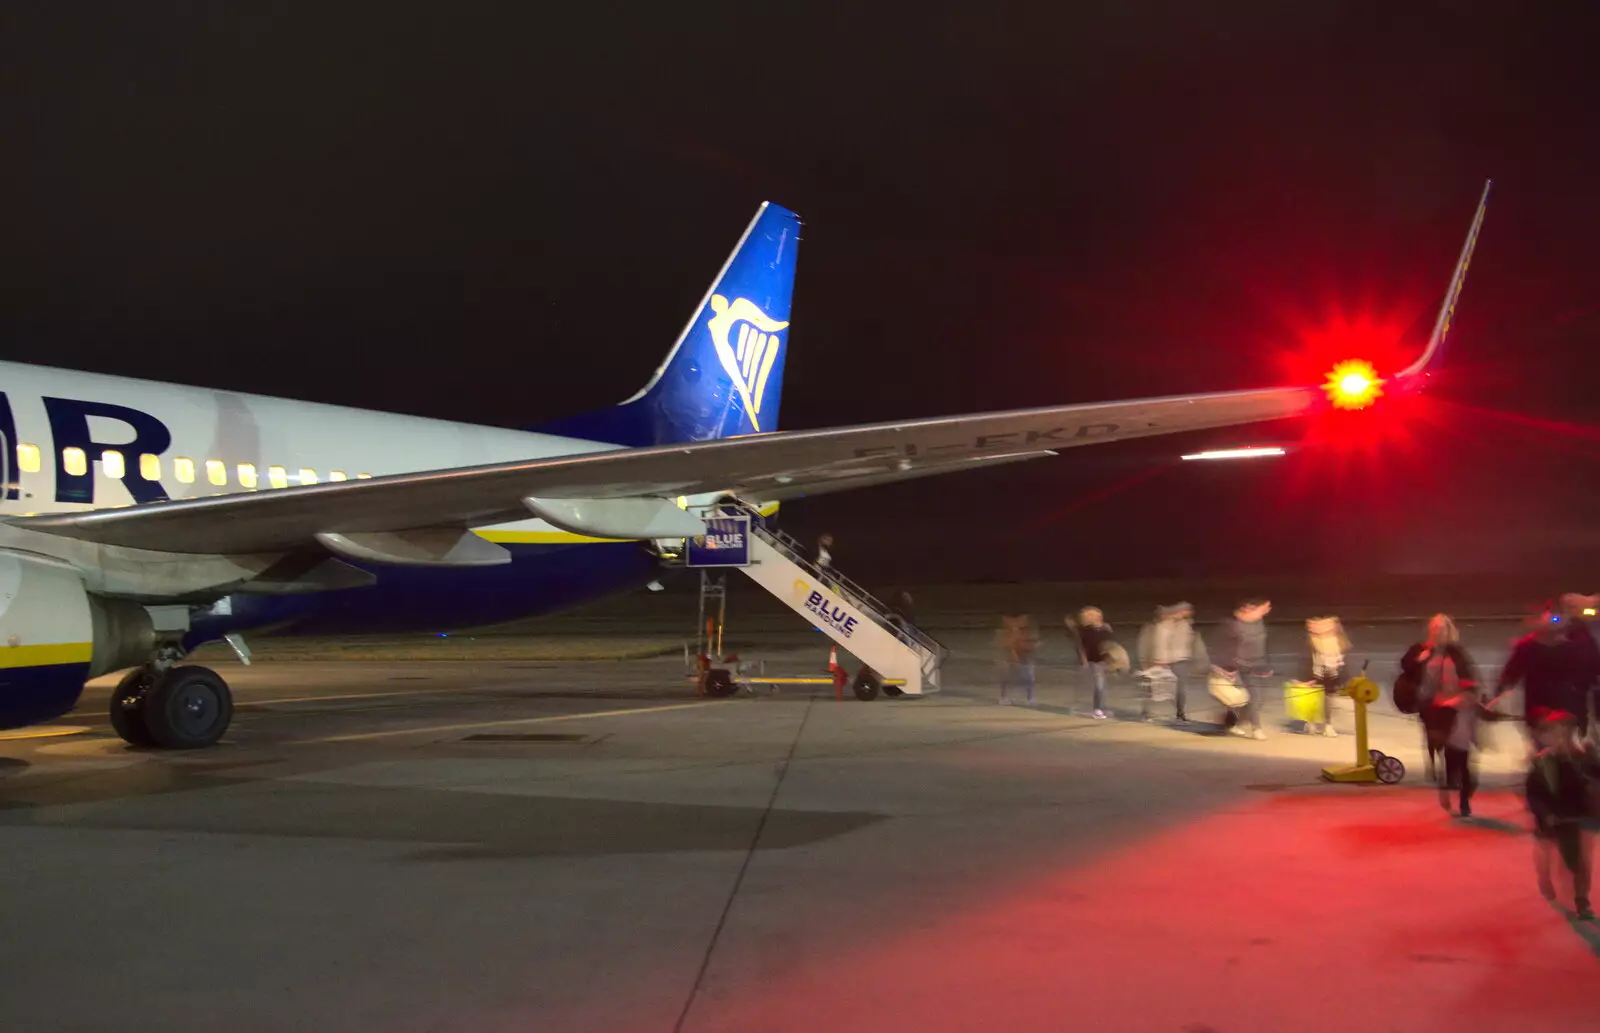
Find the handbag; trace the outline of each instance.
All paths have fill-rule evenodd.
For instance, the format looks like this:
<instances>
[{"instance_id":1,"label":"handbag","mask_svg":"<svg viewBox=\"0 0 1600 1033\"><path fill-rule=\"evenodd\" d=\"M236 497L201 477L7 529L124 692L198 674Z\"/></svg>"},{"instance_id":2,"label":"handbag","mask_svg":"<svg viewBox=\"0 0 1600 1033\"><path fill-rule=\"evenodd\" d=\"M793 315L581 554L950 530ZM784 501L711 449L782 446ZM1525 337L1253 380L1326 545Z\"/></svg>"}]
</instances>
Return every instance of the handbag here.
<instances>
[{"instance_id":1,"label":"handbag","mask_svg":"<svg viewBox=\"0 0 1600 1033\"><path fill-rule=\"evenodd\" d=\"M1249 691L1239 683L1238 676L1213 668L1208 679L1208 689L1211 695L1227 708L1243 707L1250 699Z\"/></svg>"}]
</instances>

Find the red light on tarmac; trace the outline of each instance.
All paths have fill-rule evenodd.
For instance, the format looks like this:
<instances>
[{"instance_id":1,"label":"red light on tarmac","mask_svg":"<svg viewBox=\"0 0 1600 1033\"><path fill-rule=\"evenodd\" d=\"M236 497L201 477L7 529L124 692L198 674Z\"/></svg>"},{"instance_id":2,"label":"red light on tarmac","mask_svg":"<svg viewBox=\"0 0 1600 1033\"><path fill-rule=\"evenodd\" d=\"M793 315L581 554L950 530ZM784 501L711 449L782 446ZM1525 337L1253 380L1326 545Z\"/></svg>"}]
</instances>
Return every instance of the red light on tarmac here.
<instances>
[{"instance_id":1,"label":"red light on tarmac","mask_svg":"<svg viewBox=\"0 0 1600 1033\"><path fill-rule=\"evenodd\" d=\"M1346 360L1337 364L1328 376L1324 389L1333 405L1342 409L1361 409L1372 403L1382 392L1383 380L1378 377L1373 366L1364 360Z\"/></svg>"}]
</instances>

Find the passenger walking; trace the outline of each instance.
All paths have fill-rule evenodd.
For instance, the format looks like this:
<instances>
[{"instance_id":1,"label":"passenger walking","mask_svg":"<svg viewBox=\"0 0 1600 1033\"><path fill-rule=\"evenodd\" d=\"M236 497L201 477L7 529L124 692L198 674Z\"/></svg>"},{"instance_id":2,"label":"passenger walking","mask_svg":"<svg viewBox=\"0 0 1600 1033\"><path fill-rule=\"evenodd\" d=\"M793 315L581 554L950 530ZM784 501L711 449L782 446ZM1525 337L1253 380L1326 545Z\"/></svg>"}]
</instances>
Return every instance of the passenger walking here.
<instances>
[{"instance_id":1,"label":"passenger walking","mask_svg":"<svg viewBox=\"0 0 1600 1033\"><path fill-rule=\"evenodd\" d=\"M1153 621L1142 628L1137 644L1142 676L1148 685L1140 714L1144 720L1152 720L1151 704L1164 700L1169 691L1175 703L1175 721L1181 724L1188 721L1186 710L1188 685L1197 658L1204 655L1204 647L1193 627L1193 610L1186 602L1158 608Z\"/></svg>"},{"instance_id":2,"label":"passenger walking","mask_svg":"<svg viewBox=\"0 0 1600 1033\"><path fill-rule=\"evenodd\" d=\"M1230 733L1259 740L1267 738L1260 716L1260 700L1270 671L1267 665L1266 630L1264 619L1271 609L1270 600L1254 599L1241 604L1234 612L1233 618L1223 626L1220 653L1216 666L1223 676L1245 690L1248 697L1242 705L1240 713L1230 709L1227 721Z\"/></svg>"},{"instance_id":3,"label":"passenger walking","mask_svg":"<svg viewBox=\"0 0 1600 1033\"><path fill-rule=\"evenodd\" d=\"M1594 650L1596 655L1592 658L1593 667L1600 672L1600 617L1596 617L1600 609L1600 595L1585 595L1577 593L1566 593L1561 597L1562 608L1569 627L1569 636L1583 648ZM1594 735L1597 730L1594 726L1600 723L1600 683L1590 684L1586 697L1588 718L1591 723L1589 727L1580 729L1580 735Z\"/></svg>"},{"instance_id":4,"label":"passenger walking","mask_svg":"<svg viewBox=\"0 0 1600 1033\"><path fill-rule=\"evenodd\" d=\"M1010 705L1009 689L1013 684L1020 685L1026 692L1026 705L1035 705L1035 662L1039 639L1030 615L1007 615L1002 618L1000 644L1001 675L999 693L999 704Z\"/></svg>"},{"instance_id":5,"label":"passenger walking","mask_svg":"<svg viewBox=\"0 0 1600 1033\"><path fill-rule=\"evenodd\" d=\"M1425 680L1432 685L1431 702L1425 721L1430 731L1434 730L1444 759L1444 778L1439 787L1440 804L1446 811L1450 811L1450 793L1455 790L1459 795L1459 815L1464 818L1471 816L1471 799L1477 787L1473 756L1479 744L1480 719L1486 714L1480 689L1470 660L1457 644L1455 657L1447 650L1430 656Z\"/></svg>"},{"instance_id":6,"label":"passenger walking","mask_svg":"<svg viewBox=\"0 0 1600 1033\"><path fill-rule=\"evenodd\" d=\"M834 536L830 534L821 534L816 541L816 551L811 558L822 581L833 592L838 592L838 581L834 576Z\"/></svg>"},{"instance_id":7,"label":"passenger walking","mask_svg":"<svg viewBox=\"0 0 1600 1033\"><path fill-rule=\"evenodd\" d=\"M1583 825L1592 819L1592 780L1600 776L1600 766L1579 740L1576 715L1566 711L1541 707L1531 714L1538 751L1532 761L1526 784L1526 801L1535 823L1535 866L1541 894L1552 902L1558 896L1553 876L1557 857L1571 876L1575 917L1581 920L1594 920L1590 897L1592 877L1592 837Z\"/></svg>"},{"instance_id":8,"label":"passenger walking","mask_svg":"<svg viewBox=\"0 0 1600 1033\"><path fill-rule=\"evenodd\" d=\"M1335 737L1337 733L1332 724L1334 700L1344 683L1348 655L1352 646L1337 616L1311 618L1306 621L1307 634L1308 676L1307 680L1320 686L1322 722L1306 721L1307 733Z\"/></svg>"},{"instance_id":9,"label":"passenger walking","mask_svg":"<svg viewBox=\"0 0 1600 1033\"><path fill-rule=\"evenodd\" d=\"M1493 709L1520 683L1524 697L1524 720L1532 731L1532 716L1538 709L1559 710L1573 715L1578 729L1588 730L1590 714L1589 706L1593 688L1600 679L1600 651L1587 636L1573 636L1569 621L1561 614L1547 608L1537 619L1534 630L1515 644L1500 674L1494 695L1487 705Z\"/></svg>"},{"instance_id":10,"label":"passenger walking","mask_svg":"<svg viewBox=\"0 0 1600 1033\"><path fill-rule=\"evenodd\" d=\"M907 590L901 589L893 597L892 607L886 616L889 623L903 641L910 641L910 630L914 625L914 606L911 594Z\"/></svg>"},{"instance_id":11,"label":"passenger walking","mask_svg":"<svg viewBox=\"0 0 1600 1033\"><path fill-rule=\"evenodd\" d=\"M1106 720L1106 678L1115 643L1113 628L1105 622L1101 611L1094 607L1086 607L1079 612L1079 620L1075 630L1080 659L1091 692L1093 718Z\"/></svg>"},{"instance_id":12,"label":"passenger walking","mask_svg":"<svg viewBox=\"0 0 1600 1033\"><path fill-rule=\"evenodd\" d=\"M813 557L816 567L827 577L832 578L832 549L834 542L832 534L825 533L819 536Z\"/></svg>"},{"instance_id":13,"label":"passenger walking","mask_svg":"<svg viewBox=\"0 0 1600 1033\"><path fill-rule=\"evenodd\" d=\"M1400 661L1401 681L1407 684L1407 703L1414 705L1423 733L1424 747L1427 755L1426 778L1431 781L1439 782L1438 756L1443 752L1454 721L1454 711L1435 711L1433 706L1435 694L1447 676L1476 690L1480 685L1477 670L1470 656L1461 645L1457 626L1449 616L1441 613L1430 618L1425 639L1410 646Z\"/></svg>"}]
</instances>

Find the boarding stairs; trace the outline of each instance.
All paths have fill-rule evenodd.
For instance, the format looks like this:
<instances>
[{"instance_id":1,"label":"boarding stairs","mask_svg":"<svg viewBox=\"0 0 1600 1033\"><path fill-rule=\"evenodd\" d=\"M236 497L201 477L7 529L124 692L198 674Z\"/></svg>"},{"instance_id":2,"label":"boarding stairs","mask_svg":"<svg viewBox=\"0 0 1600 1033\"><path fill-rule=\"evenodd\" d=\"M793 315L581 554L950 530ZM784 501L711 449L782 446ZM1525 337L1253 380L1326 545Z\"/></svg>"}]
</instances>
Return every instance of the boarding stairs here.
<instances>
[{"instance_id":1,"label":"boarding stairs","mask_svg":"<svg viewBox=\"0 0 1600 1033\"><path fill-rule=\"evenodd\" d=\"M808 558L802 543L784 532L765 527L754 509L724 504L722 511L731 515L750 515L749 564L741 568L744 574L813 625L864 665L867 671L857 677L856 694L866 699L876 695L879 684L888 695L924 695L939 692L941 668L949 650L859 585L832 568L823 570Z\"/></svg>"}]
</instances>

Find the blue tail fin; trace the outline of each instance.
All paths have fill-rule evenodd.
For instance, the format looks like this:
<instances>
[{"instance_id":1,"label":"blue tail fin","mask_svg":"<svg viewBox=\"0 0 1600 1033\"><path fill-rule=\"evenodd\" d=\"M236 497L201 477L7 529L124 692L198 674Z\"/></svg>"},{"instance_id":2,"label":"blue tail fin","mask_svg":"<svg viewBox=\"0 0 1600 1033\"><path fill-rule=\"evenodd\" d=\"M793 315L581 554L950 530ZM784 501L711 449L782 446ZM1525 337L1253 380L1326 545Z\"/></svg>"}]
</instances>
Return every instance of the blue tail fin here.
<instances>
[{"instance_id":1,"label":"blue tail fin","mask_svg":"<svg viewBox=\"0 0 1600 1033\"><path fill-rule=\"evenodd\" d=\"M632 446L642 446L707 440L777 429L790 324L789 320L801 221L796 214L769 202L763 203L661 366L642 390L616 407L584 414L535 428L544 432Z\"/></svg>"}]
</instances>

